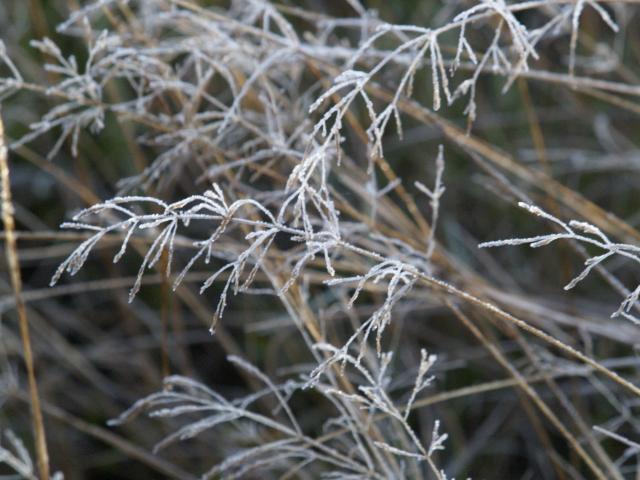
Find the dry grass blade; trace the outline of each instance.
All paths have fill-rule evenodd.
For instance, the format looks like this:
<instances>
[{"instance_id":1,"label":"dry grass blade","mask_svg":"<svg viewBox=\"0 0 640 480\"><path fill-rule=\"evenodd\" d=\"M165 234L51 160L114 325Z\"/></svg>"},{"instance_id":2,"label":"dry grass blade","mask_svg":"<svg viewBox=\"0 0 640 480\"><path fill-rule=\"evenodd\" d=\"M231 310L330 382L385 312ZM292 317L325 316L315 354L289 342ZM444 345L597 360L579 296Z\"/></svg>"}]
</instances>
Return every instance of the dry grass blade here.
<instances>
[{"instance_id":1,"label":"dry grass blade","mask_svg":"<svg viewBox=\"0 0 640 480\"><path fill-rule=\"evenodd\" d=\"M29 393L36 450L38 473L41 480L49 480L49 461L44 423L40 403L36 379L34 361L25 304L22 298L22 284L18 254L17 244L15 236L14 209L11 194L10 176L8 152L4 139L4 126L0 110L0 183L2 191L2 215L5 237L5 252L15 298L23 349L23 355L28 377Z\"/></svg>"}]
</instances>

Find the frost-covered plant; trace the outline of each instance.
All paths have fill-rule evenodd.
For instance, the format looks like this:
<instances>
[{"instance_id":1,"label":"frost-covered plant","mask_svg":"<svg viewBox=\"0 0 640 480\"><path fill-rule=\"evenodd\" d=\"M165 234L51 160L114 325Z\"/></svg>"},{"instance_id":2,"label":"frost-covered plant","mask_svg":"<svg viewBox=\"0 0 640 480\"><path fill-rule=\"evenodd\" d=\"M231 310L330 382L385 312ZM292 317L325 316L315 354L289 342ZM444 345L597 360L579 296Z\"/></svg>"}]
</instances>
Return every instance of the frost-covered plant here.
<instances>
[{"instance_id":1,"label":"frost-covered plant","mask_svg":"<svg viewBox=\"0 0 640 480\"><path fill-rule=\"evenodd\" d=\"M4 436L6 440L7 447L0 446L0 464L3 463L7 465L23 478L27 478L31 479L36 478L34 465L30 455L23 443L11 430L4 431Z\"/></svg>"},{"instance_id":2,"label":"frost-covered plant","mask_svg":"<svg viewBox=\"0 0 640 480\"><path fill-rule=\"evenodd\" d=\"M587 222L572 220L567 223L536 206L520 202L519 206L528 212L551 222L559 227L559 233L544 234L525 238L515 238L481 243L479 247L483 248L524 245L528 245L532 248L537 248L548 245L559 240L572 240L598 248L601 253L594 256L588 256L584 263L586 267L565 286L563 290L571 290L589 275L593 269L600 267L607 260L616 255L623 257L631 262L640 263L640 247L634 245L614 242L599 228ZM619 307L610 317L614 318L620 316L629 320L635 324L640 324L640 320L629 311L638 308L637 302L640 295L640 285L632 291L622 288L627 295Z\"/></svg>"},{"instance_id":3,"label":"frost-covered plant","mask_svg":"<svg viewBox=\"0 0 640 480\"><path fill-rule=\"evenodd\" d=\"M191 0L98 0L85 3L58 26L57 33L82 39L87 48L82 62L47 37L30 43L47 60L48 84L30 83L0 43L0 58L7 73L0 81L0 99L31 91L49 98L53 106L30 125L28 133L10 143L15 152L43 138L54 138L46 156L54 162L69 142L72 158L81 155L84 131L97 137L114 118L132 144L133 175L116 183L117 195L81 210L61 226L82 239L52 275L52 288L68 273L75 276L103 244L119 243L112 262L142 256L129 293L130 303L144 292L145 282L157 269L161 284L189 292L188 275L201 272L200 294L215 301L209 330L233 355L227 357L253 390L232 396L182 376L167 376L163 390L141 399L111 424L122 425L142 411L180 425L158 444L158 449L214 431L231 440L208 463L205 478L250 476L352 478L448 478L436 455L446 441L435 412L427 421L411 416L430 384L435 357L412 341L406 349L398 345L406 312L449 312L462 323L504 370L597 478L618 477L608 456L578 417L574 435L525 380L519 369L538 369L543 359L554 365L542 378L566 408L561 388L553 389L553 375L567 373L553 353L523 347L521 357L507 358L491 337L464 316L459 303L479 309L473 321L499 321L516 344L522 331L537 338L536 349L558 349L637 395L636 385L582 352L551 327L554 336L502 309L510 305L440 243L445 204L445 147L441 144L422 157L426 166L415 173L415 197L390 166L390 122L401 142L407 121L436 125L441 140L462 148L510 195L526 197L520 186L509 184L503 170L540 188L555 190L551 177L523 166L470 134L479 125L480 86L486 76L500 76L503 95L513 91L515 83L533 79L606 99L613 95L640 96L639 86L617 79L621 64L614 58L592 76L593 57L579 56L581 19L590 11L594 21L615 34L628 26L626 2L542 0L508 3L502 0L450 3L435 26L389 24L355 0L344 1L348 16L336 17L266 0L232 0L228 6L205 7ZM275 297L295 331L306 359L278 381L257 368L262 359L241 360L224 327L223 315L238 294ZM597 247L605 252L586 261L586 269L566 286L570 289L614 254L639 262L638 247L609 240L603 229L585 222L565 222L528 204L526 209L559 225L560 233L486 243L482 247L527 244L536 247L565 238ZM547 45L560 42L567 58L558 68L546 69L540 60ZM630 313L640 294L640 287L629 294L616 314L637 321ZM460 103L465 129L446 118ZM303 411L296 399L313 395L315 411ZM428 221L417 206L427 201ZM451 352L467 361L469 351ZM243 320L246 329L259 322Z\"/></svg>"},{"instance_id":4,"label":"frost-covered plant","mask_svg":"<svg viewBox=\"0 0 640 480\"><path fill-rule=\"evenodd\" d=\"M436 359L422 351L422 357L410 396L405 405L397 406L389 393L391 353L383 354L373 370L348 354L341 358L362 380L356 392L348 393L338 386L334 375L328 370L306 381L289 380L281 384L275 384L254 366L237 357L228 357L231 363L257 379L265 388L246 396L231 400L199 383L184 377L174 376L165 379L165 389L139 401L110 424L117 425L130 420L145 410L153 417L172 418L194 417L155 446L156 451L176 441L190 439L214 428L222 439L232 435L231 430L247 432L244 448L232 454L203 474L203 478L240 478L255 471L265 470L290 476L303 468L307 473L320 472L329 478L389 478L411 474L420 476L428 468L439 479L447 477L436 467L432 455L443 448L447 435L439 433L439 422L435 422L429 446L425 448L407 420L417 394L432 382L433 377L426 375ZM316 438L306 435L290 405L293 396L311 387L332 406L334 413L323 422L321 436ZM274 416L264 416L255 405L270 397L275 399ZM325 344L316 346L317 350L335 353L335 347ZM387 444L390 438L397 439L398 445Z\"/></svg>"},{"instance_id":5,"label":"frost-covered plant","mask_svg":"<svg viewBox=\"0 0 640 480\"><path fill-rule=\"evenodd\" d=\"M27 480L34 480L38 478L37 472L30 454L21 439L17 437L13 431L5 429L4 433L5 445L0 444L0 465L7 465L15 474L19 478ZM64 475L60 472L56 472L51 476L51 480L64 480Z\"/></svg>"}]
</instances>

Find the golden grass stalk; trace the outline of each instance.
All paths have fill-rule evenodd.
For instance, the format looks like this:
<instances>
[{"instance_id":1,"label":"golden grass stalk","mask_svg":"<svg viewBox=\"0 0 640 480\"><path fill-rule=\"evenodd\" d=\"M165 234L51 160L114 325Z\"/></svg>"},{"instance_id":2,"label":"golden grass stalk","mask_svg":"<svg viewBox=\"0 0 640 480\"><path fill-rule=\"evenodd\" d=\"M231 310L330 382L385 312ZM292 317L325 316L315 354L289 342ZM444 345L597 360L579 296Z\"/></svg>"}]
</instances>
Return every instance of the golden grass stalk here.
<instances>
[{"instance_id":1,"label":"golden grass stalk","mask_svg":"<svg viewBox=\"0 0 640 480\"><path fill-rule=\"evenodd\" d=\"M14 210L11 195L9 176L8 151L4 139L4 128L1 115L0 116L0 180L2 188L1 196L2 204L2 217L4 226L5 248L9 273L14 293L19 322L19 326L23 345L24 357L28 378L30 402L31 406L36 450L38 473L41 480L49 480L49 462L44 425L36 381L33 355L31 344L25 304L21 294L22 286L15 233Z\"/></svg>"}]
</instances>

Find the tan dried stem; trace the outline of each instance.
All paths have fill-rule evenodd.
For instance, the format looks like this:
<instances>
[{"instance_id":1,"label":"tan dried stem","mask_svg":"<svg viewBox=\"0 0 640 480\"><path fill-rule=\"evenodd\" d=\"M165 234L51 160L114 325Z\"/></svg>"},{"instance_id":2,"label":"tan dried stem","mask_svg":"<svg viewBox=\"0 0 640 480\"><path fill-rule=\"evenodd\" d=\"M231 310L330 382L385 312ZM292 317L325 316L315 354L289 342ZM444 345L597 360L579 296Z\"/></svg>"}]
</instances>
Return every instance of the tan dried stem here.
<instances>
[{"instance_id":1,"label":"tan dried stem","mask_svg":"<svg viewBox=\"0 0 640 480\"><path fill-rule=\"evenodd\" d=\"M1 198L2 202L2 217L4 226L6 258L11 282L14 293L19 322L19 326L23 345L24 357L28 377L29 391L35 441L38 472L40 480L49 480L49 460L43 419L38 392L35 374L34 361L25 304L21 294L22 286L16 237L15 233L14 210L11 195L9 176L8 151L4 139L4 128L1 115L0 116L0 181L2 188Z\"/></svg>"}]
</instances>

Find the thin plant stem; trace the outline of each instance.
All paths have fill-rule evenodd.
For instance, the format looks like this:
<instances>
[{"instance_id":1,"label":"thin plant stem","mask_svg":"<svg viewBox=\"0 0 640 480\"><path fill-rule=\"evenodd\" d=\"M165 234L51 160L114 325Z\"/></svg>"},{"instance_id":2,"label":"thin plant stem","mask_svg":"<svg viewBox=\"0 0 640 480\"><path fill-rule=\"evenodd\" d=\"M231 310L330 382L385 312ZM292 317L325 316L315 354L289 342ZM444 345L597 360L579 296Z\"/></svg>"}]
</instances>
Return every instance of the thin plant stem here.
<instances>
[{"instance_id":1,"label":"thin plant stem","mask_svg":"<svg viewBox=\"0 0 640 480\"><path fill-rule=\"evenodd\" d=\"M2 188L2 213L5 235L5 247L8 267L15 298L23 349L24 359L27 372L37 459L38 471L40 480L48 480L50 476L49 471L49 459L44 425L35 373L34 356L32 351L26 307L22 297L22 284L17 246L15 235L14 209L10 187L10 174L8 160L8 152L4 139L4 125L0 114L0 180Z\"/></svg>"}]
</instances>

